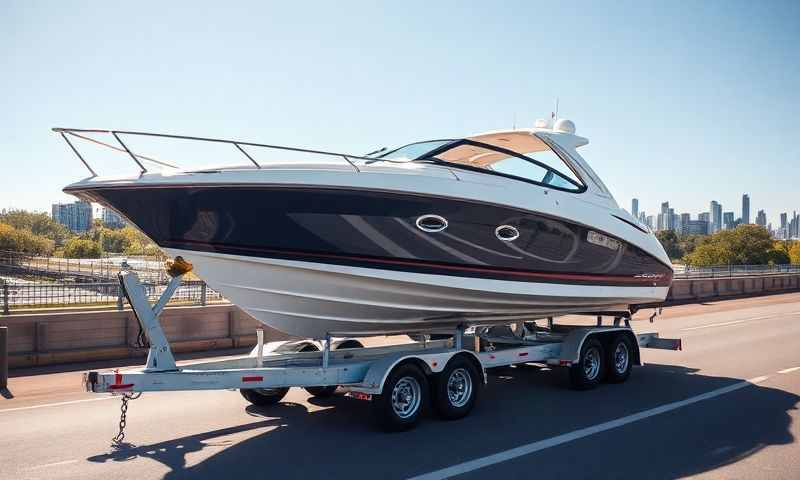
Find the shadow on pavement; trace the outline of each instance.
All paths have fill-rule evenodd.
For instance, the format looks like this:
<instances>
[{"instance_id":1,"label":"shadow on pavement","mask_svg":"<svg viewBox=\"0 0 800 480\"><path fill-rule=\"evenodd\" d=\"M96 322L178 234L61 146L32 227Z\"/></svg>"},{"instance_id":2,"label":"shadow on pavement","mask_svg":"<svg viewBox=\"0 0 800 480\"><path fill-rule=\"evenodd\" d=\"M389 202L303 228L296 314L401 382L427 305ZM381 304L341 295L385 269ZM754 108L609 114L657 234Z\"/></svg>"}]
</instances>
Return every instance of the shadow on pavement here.
<instances>
[{"instance_id":1,"label":"shadow on pavement","mask_svg":"<svg viewBox=\"0 0 800 480\"><path fill-rule=\"evenodd\" d=\"M353 476L388 479L410 477L622 417L738 383L741 379L702 375L685 367L652 364L636 369L624 385L604 385L588 392L566 391L566 371L530 366L493 370L479 404L469 417L455 422L443 422L429 415L414 431L392 434L380 433L369 420L370 409L367 403L340 395L325 399L310 399L312 412L303 405L287 403L266 408L247 406L247 414L264 419L247 424L89 457L90 462L125 461L140 457L156 460L172 470L163 478L227 478L252 475L256 472L275 478L325 478ZM706 472L741 460L770 445L792 443L790 410L795 409L800 397L778 389L752 385L727 394L481 470L468 476L497 475L499 479L535 473L537 478L630 477L676 478ZM201 451L229 434L238 437L207 458L200 454L187 464L186 454Z\"/></svg>"}]
</instances>

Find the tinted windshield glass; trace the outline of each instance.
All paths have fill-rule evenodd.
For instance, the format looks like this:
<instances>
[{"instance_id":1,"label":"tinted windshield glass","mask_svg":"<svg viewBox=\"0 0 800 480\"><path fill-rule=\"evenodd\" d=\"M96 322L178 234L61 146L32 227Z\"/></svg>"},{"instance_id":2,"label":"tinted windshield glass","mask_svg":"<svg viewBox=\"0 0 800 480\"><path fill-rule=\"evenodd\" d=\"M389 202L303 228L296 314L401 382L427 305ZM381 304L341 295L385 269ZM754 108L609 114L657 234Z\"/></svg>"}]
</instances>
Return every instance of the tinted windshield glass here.
<instances>
[{"instance_id":1,"label":"tinted windshield glass","mask_svg":"<svg viewBox=\"0 0 800 480\"><path fill-rule=\"evenodd\" d=\"M568 168L563 168L571 174L566 174L543 162L539 163L521 155L516 155L478 144L470 143L464 143L438 154L433 158L451 164L462 165L513 176L562 189L574 191L580 191L583 187ZM537 152L538 157L545 152ZM559 158L553 154L557 160L563 164Z\"/></svg>"},{"instance_id":2,"label":"tinted windshield glass","mask_svg":"<svg viewBox=\"0 0 800 480\"><path fill-rule=\"evenodd\" d=\"M453 141L451 140L437 140L433 141L420 142L407 145L377 156L376 159L391 160L414 160L433 150Z\"/></svg>"}]
</instances>

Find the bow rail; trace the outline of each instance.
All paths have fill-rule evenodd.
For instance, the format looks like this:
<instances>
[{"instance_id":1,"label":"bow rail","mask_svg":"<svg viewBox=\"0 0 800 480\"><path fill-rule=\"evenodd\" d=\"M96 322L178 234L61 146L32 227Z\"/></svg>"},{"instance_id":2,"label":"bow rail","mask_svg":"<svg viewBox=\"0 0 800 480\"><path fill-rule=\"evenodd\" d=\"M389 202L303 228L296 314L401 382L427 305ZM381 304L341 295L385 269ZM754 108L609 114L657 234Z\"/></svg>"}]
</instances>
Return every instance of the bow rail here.
<instances>
[{"instance_id":1,"label":"bow rail","mask_svg":"<svg viewBox=\"0 0 800 480\"><path fill-rule=\"evenodd\" d=\"M376 158L327 151L267 144L236 140L148 132L98 129L83 129L55 127L51 130L59 134L94 177L98 176L95 171L81 154L69 137L75 138L100 145L130 156L140 169L142 175L148 171L143 162L151 162L168 168L181 169L178 166L143 155L134 153L121 138L125 136L140 136L184 140L230 144L234 146L259 170L263 167L242 147L256 147L337 157L343 158L357 173L361 171L352 160L374 160ZM111 134L120 146L111 145L83 134Z\"/></svg>"}]
</instances>

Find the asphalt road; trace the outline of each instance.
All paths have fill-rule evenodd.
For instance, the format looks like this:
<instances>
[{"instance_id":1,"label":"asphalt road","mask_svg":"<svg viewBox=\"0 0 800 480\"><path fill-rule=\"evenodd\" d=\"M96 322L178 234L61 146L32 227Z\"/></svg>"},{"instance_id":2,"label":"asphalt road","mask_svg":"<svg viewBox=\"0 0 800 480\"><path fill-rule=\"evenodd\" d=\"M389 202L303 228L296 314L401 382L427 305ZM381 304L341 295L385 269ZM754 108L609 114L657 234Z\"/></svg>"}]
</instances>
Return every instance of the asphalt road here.
<instances>
[{"instance_id":1,"label":"asphalt road","mask_svg":"<svg viewBox=\"0 0 800 480\"><path fill-rule=\"evenodd\" d=\"M86 479L209 478L438 478L671 478L697 476L708 478L800 478L800 420L797 409L800 398L800 294L784 295L669 308L652 326L645 321L634 322L635 329L684 339L682 352L642 350L646 366L635 369L629 381L621 385L607 385L585 392L567 390L565 372L528 365L493 373L476 409L465 419L448 423L429 417L414 431L389 435L374 429L366 403L340 395L328 400L311 399L302 389L292 390L283 404L269 408L250 407L236 391L152 393L130 403L126 447L112 450L109 439L116 433L120 400L80 392L80 371L33 370L15 373L10 382L10 399L0 398L0 478Z\"/></svg>"}]
</instances>

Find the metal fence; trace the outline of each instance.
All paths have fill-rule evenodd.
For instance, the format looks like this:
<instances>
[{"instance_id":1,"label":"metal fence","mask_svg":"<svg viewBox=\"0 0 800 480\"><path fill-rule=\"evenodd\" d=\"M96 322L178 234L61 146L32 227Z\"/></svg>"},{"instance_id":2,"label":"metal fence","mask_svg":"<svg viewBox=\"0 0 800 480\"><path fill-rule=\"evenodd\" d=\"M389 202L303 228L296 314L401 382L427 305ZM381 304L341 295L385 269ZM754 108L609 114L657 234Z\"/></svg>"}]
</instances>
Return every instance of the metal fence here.
<instances>
[{"instance_id":1,"label":"metal fence","mask_svg":"<svg viewBox=\"0 0 800 480\"><path fill-rule=\"evenodd\" d=\"M0 313L8 315L15 309L44 308L83 306L104 306L115 305L119 310L124 307L126 300L118 282L94 282L90 283L7 281L0 279ZM171 298L169 305L205 305L209 303L217 303L226 301L219 293L209 288L203 281L184 281ZM150 301L155 302L167 286L162 284L143 283Z\"/></svg>"},{"instance_id":2,"label":"metal fence","mask_svg":"<svg viewBox=\"0 0 800 480\"><path fill-rule=\"evenodd\" d=\"M0 251L0 273L31 279L60 279L69 278L88 281L114 281L118 272L124 268L136 272L142 280L155 283L164 283L168 281L163 259L149 257L127 256L122 255L93 259L72 259L66 258L37 256L5 251Z\"/></svg>"},{"instance_id":3,"label":"metal fence","mask_svg":"<svg viewBox=\"0 0 800 480\"><path fill-rule=\"evenodd\" d=\"M708 267L696 267L681 265L674 265L675 272L674 279L681 279L706 278L720 278L750 276L759 276L800 273L800 265L724 265Z\"/></svg>"}]
</instances>

